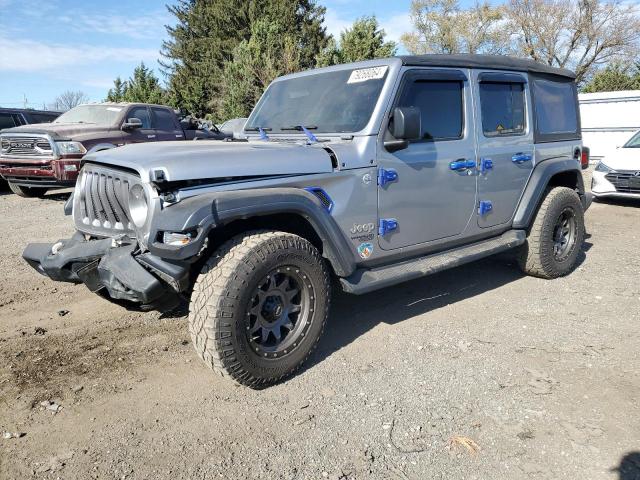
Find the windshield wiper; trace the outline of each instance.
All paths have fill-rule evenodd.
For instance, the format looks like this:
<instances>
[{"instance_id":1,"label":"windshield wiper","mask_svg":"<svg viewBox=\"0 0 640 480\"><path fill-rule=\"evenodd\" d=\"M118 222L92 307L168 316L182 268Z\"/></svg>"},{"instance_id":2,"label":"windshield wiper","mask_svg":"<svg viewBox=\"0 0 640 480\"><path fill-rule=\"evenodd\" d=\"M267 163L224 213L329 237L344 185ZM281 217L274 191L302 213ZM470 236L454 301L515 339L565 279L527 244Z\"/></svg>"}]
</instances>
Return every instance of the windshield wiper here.
<instances>
[{"instance_id":1,"label":"windshield wiper","mask_svg":"<svg viewBox=\"0 0 640 480\"><path fill-rule=\"evenodd\" d=\"M310 142L315 143L319 142L317 138L310 130L319 128L314 125L307 126L301 125L295 125L297 126L282 127L281 130L284 131L291 130L300 131L304 132Z\"/></svg>"},{"instance_id":2,"label":"windshield wiper","mask_svg":"<svg viewBox=\"0 0 640 480\"><path fill-rule=\"evenodd\" d=\"M256 127L251 127L243 129L246 131L250 131L259 132L261 141L262 140L267 141L269 140L268 134L267 136L266 131L270 131L273 129L269 127L262 127L258 126Z\"/></svg>"}]
</instances>

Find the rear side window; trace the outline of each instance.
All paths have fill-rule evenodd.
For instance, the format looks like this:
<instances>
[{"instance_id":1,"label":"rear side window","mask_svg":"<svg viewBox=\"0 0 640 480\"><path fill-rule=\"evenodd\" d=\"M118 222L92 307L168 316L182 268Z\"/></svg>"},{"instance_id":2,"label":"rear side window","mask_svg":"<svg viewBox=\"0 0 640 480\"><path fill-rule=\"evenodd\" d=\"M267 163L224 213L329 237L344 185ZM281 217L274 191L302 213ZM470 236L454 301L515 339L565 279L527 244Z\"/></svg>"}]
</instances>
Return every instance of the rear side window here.
<instances>
[{"instance_id":1,"label":"rear side window","mask_svg":"<svg viewBox=\"0 0 640 480\"><path fill-rule=\"evenodd\" d=\"M422 80L418 79L407 84L402 93L397 107L417 107L421 110L422 141L437 141L459 139L463 136L463 83L459 81Z\"/></svg>"},{"instance_id":2,"label":"rear side window","mask_svg":"<svg viewBox=\"0 0 640 480\"><path fill-rule=\"evenodd\" d=\"M14 120L13 115L6 113L0 113L0 129L11 128L16 126L16 124Z\"/></svg>"},{"instance_id":3,"label":"rear side window","mask_svg":"<svg viewBox=\"0 0 640 480\"><path fill-rule=\"evenodd\" d=\"M151 120L148 109L145 107L138 107L133 109L128 113L128 118L137 118L141 120L143 129L151 129L152 125Z\"/></svg>"},{"instance_id":4,"label":"rear side window","mask_svg":"<svg viewBox=\"0 0 640 480\"><path fill-rule=\"evenodd\" d=\"M534 83L534 96L536 115L536 121L538 133L545 135L572 134L577 134L578 130L578 116L573 82L558 82L541 79L537 79Z\"/></svg>"},{"instance_id":5,"label":"rear side window","mask_svg":"<svg viewBox=\"0 0 640 480\"><path fill-rule=\"evenodd\" d=\"M526 116L525 107L524 85L520 83L481 82L480 85L480 97L483 131L485 136L490 137L512 135L523 135L525 132L526 124L525 120Z\"/></svg>"},{"instance_id":6,"label":"rear side window","mask_svg":"<svg viewBox=\"0 0 640 480\"><path fill-rule=\"evenodd\" d=\"M172 131L176 128L174 120L176 116L171 112L165 109L157 108L153 108L155 119L156 129L168 131Z\"/></svg>"},{"instance_id":7,"label":"rear side window","mask_svg":"<svg viewBox=\"0 0 640 480\"><path fill-rule=\"evenodd\" d=\"M50 123L58 117L60 115L56 114L36 113L31 113L30 115L33 121L33 123Z\"/></svg>"}]
</instances>

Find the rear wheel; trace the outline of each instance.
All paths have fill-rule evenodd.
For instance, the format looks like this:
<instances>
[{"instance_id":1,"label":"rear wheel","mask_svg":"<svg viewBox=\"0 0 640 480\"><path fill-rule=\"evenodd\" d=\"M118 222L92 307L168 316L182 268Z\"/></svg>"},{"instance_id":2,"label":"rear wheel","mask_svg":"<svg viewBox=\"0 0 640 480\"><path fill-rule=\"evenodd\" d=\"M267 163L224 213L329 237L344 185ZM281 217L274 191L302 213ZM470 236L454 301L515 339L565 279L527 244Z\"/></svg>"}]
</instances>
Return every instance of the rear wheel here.
<instances>
[{"instance_id":1,"label":"rear wheel","mask_svg":"<svg viewBox=\"0 0 640 480\"><path fill-rule=\"evenodd\" d=\"M254 388L266 387L293 373L309 356L319 340L327 319L330 299L329 273L324 260L312 244L299 236L283 232L261 231L247 233L234 238L220 248L205 264L195 285L190 306L189 325L193 343L199 355L213 370L242 384Z\"/></svg>"},{"instance_id":2,"label":"rear wheel","mask_svg":"<svg viewBox=\"0 0 640 480\"><path fill-rule=\"evenodd\" d=\"M22 197L27 198L38 198L43 197L47 193L48 189L39 187L27 187L14 184L9 181L9 187L13 193Z\"/></svg>"},{"instance_id":3,"label":"rear wheel","mask_svg":"<svg viewBox=\"0 0 640 480\"><path fill-rule=\"evenodd\" d=\"M574 190L564 187L556 187L547 191L546 195L537 213L525 244L520 251L519 262L524 272L537 277L550 279L566 275L574 269L583 243L585 230L583 206L578 195Z\"/></svg>"}]
</instances>

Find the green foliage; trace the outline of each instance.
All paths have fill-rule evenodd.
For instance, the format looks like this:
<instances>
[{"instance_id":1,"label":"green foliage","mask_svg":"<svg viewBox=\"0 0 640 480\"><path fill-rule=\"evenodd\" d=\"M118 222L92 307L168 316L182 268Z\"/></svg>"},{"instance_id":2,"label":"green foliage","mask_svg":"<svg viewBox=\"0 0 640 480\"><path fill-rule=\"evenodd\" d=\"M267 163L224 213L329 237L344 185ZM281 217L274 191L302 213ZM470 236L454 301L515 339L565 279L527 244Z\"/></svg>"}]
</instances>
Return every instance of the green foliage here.
<instances>
[{"instance_id":1,"label":"green foliage","mask_svg":"<svg viewBox=\"0 0 640 480\"><path fill-rule=\"evenodd\" d=\"M116 78L113 88L108 91L106 101L117 102L130 102L160 104L166 103L167 97L165 90L162 87L159 80L151 70L142 63L134 69L133 76L127 81L122 81L120 77Z\"/></svg>"},{"instance_id":2,"label":"green foliage","mask_svg":"<svg viewBox=\"0 0 640 480\"><path fill-rule=\"evenodd\" d=\"M318 66L325 66L371 59L389 57L395 55L397 48L396 42L390 41L385 41L385 31L381 29L375 16L368 17L366 16L356 20L350 29L344 30L340 35L340 40L338 44L332 37L325 48L317 57L317 62Z\"/></svg>"},{"instance_id":3,"label":"green foliage","mask_svg":"<svg viewBox=\"0 0 640 480\"><path fill-rule=\"evenodd\" d=\"M640 89L640 65L635 65L633 69L626 68L620 64L613 64L595 74L585 85L582 90L583 93L606 92L611 91L634 90Z\"/></svg>"},{"instance_id":4,"label":"green foliage","mask_svg":"<svg viewBox=\"0 0 640 480\"><path fill-rule=\"evenodd\" d=\"M174 27L167 27L170 39L163 44L162 53L164 59L161 63L169 78L169 91L173 103L198 116L204 116L208 113L219 119L228 118L230 112L246 112L262 91L265 80L291 69L291 58L280 59L275 56L283 52L289 55L295 50L295 70L314 68L316 55L325 47L327 40L326 32L322 25L325 9L316 5L315 0L256 0L241 2L229 0L181 0L168 8L178 21ZM257 39L252 40L254 35L258 35L267 44L261 45ZM265 58L256 57L265 54Z\"/></svg>"}]
</instances>

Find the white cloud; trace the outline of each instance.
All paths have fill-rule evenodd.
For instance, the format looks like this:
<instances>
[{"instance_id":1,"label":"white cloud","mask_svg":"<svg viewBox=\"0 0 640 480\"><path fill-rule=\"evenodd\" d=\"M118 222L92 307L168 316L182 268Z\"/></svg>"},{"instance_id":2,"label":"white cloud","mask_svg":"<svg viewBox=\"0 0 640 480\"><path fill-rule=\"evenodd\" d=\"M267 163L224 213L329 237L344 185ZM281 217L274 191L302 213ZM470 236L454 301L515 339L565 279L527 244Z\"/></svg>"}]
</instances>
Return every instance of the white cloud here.
<instances>
[{"instance_id":1,"label":"white cloud","mask_svg":"<svg viewBox=\"0 0 640 480\"><path fill-rule=\"evenodd\" d=\"M395 41L399 43L401 35L412 30L412 25L410 16L407 12L394 14L387 16L376 16L380 25L384 30L386 34L386 39ZM337 10L328 7L325 16L325 25L328 33L339 39L340 33L346 29L351 27L353 23L358 17L349 17L341 16ZM363 13L361 16L367 14Z\"/></svg>"},{"instance_id":2,"label":"white cloud","mask_svg":"<svg viewBox=\"0 0 640 480\"><path fill-rule=\"evenodd\" d=\"M69 45L51 44L27 40L10 40L0 36L0 49L3 53L0 65L0 71L27 72L62 70L77 66L90 65L95 65L105 61L116 62L137 62L144 61L148 63L155 62L159 56L158 50L153 49L108 47L83 45L79 44Z\"/></svg>"},{"instance_id":3,"label":"white cloud","mask_svg":"<svg viewBox=\"0 0 640 480\"><path fill-rule=\"evenodd\" d=\"M162 38L166 32L164 26L171 20L166 12L159 12L143 16L129 17L117 15L109 15L93 16L89 15L69 16L67 15L59 17L60 21L69 25L76 30L83 32L88 32L111 35L124 36L135 39L156 38Z\"/></svg>"},{"instance_id":4,"label":"white cloud","mask_svg":"<svg viewBox=\"0 0 640 480\"><path fill-rule=\"evenodd\" d=\"M335 39L339 39L341 32L350 27L355 19L347 19L340 16L336 10L329 8L328 7L324 17L324 24L327 30L327 33L333 35Z\"/></svg>"}]
</instances>

